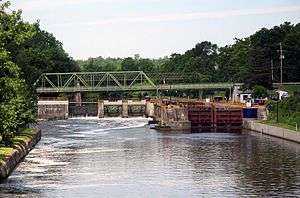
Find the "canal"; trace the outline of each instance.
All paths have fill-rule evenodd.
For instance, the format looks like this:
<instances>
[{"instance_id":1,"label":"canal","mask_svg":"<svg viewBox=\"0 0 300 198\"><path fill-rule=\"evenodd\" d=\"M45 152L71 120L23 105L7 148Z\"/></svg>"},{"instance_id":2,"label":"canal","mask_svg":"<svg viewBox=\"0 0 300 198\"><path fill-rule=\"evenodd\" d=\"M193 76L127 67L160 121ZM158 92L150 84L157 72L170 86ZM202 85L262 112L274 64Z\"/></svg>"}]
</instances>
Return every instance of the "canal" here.
<instances>
[{"instance_id":1,"label":"canal","mask_svg":"<svg viewBox=\"0 0 300 198\"><path fill-rule=\"evenodd\" d=\"M242 196L279 197L295 197L300 196L300 145L290 142L251 132L233 133L162 133L144 127L148 120L141 118L131 118L127 119L115 118L105 119L74 119L43 122L39 124L43 134L42 139L13 173L8 180L0 184L0 197L91 197L238 197Z\"/></svg>"}]
</instances>

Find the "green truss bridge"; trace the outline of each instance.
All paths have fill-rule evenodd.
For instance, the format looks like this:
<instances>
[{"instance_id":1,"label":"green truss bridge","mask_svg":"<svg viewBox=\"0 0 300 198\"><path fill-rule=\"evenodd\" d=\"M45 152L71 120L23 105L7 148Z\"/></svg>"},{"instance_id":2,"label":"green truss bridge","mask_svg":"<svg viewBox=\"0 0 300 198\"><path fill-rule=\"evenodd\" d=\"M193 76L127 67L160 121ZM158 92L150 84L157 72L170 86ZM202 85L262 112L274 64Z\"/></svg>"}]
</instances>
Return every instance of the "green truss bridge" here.
<instances>
[{"instance_id":1,"label":"green truss bridge","mask_svg":"<svg viewBox=\"0 0 300 198\"><path fill-rule=\"evenodd\" d=\"M200 82L204 76L198 73L145 73L142 71L122 71L118 72L89 72L67 73L43 73L35 83L37 93L56 93L89 92L133 91L152 91L175 90L190 90L213 89L231 89L235 86L239 86L243 83L194 83L196 82Z\"/></svg>"}]
</instances>

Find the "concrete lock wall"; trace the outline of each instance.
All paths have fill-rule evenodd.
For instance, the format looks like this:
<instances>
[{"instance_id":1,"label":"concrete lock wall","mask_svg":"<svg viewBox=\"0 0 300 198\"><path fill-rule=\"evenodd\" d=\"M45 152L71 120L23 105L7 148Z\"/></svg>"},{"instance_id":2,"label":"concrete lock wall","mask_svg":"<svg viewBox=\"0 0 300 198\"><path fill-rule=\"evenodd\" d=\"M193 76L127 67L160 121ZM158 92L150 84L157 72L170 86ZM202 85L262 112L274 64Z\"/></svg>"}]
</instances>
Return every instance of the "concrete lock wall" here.
<instances>
[{"instance_id":1,"label":"concrete lock wall","mask_svg":"<svg viewBox=\"0 0 300 198\"><path fill-rule=\"evenodd\" d=\"M156 116L155 117L159 119L160 125L164 126L164 125L169 127L173 130L190 130L191 128L191 123L188 119L188 112L186 108L177 106L160 106L160 108L156 108L156 113L155 111Z\"/></svg>"},{"instance_id":2,"label":"concrete lock wall","mask_svg":"<svg viewBox=\"0 0 300 198\"><path fill-rule=\"evenodd\" d=\"M69 113L68 106L69 102L67 101L38 101L38 118L41 119L64 119L68 118L68 111Z\"/></svg>"},{"instance_id":3,"label":"concrete lock wall","mask_svg":"<svg viewBox=\"0 0 300 198\"><path fill-rule=\"evenodd\" d=\"M243 120L243 124L244 128L265 134L277 137L296 142L300 143L300 133L296 131L294 131L287 129L260 123L258 121L252 120L245 120L247 119Z\"/></svg>"}]
</instances>

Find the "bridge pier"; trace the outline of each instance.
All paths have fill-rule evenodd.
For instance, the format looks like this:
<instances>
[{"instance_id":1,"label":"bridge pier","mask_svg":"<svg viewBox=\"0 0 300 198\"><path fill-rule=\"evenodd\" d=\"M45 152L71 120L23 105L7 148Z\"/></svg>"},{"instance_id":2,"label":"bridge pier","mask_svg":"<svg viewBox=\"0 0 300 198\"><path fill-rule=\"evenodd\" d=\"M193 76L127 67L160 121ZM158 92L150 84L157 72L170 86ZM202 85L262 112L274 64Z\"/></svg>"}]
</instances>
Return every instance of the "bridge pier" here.
<instances>
[{"instance_id":1,"label":"bridge pier","mask_svg":"<svg viewBox=\"0 0 300 198\"><path fill-rule=\"evenodd\" d=\"M104 101L98 101L98 113L97 117L102 118L104 118Z\"/></svg>"},{"instance_id":2,"label":"bridge pier","mask_svg":"<svg viewBox=\"0 0 300 198\"><path fill-rule=\"evenodd\" d=\"M76 103L76 106L82 106L82 101L81 92L75 92L74 95L74 99Z\"/></svg>"},{"instance_id":3,"label":"bridge pier","mask_svg":"<svg viewBox=\"0 0 300 198\"><path fill-rule=\"evenodd\" d=\"M123 100L122 103L122 117L124 118L128 118L128 101L127 100Z\"/></svg>"},{"instance_id":4,"label":"bridge pier","mask_svg":"<svg viewBox=\"0 0 300 198\"><path fill-rule=\"evenodd\" d=\"M68 118L69 110L69 103L66 99L66 101L52 100L54 101L45 101L39 100L38 103L38 118L41 119L66 119Z\"/></svg>"}]
</instances>

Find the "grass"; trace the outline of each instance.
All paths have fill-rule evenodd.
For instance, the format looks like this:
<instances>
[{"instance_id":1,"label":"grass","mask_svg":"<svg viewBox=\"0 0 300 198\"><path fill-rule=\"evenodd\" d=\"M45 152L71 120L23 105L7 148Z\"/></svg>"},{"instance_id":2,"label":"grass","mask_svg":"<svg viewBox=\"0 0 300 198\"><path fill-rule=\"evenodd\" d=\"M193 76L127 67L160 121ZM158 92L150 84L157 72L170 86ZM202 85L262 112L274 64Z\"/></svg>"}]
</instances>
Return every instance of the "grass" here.
<instances>
[{"instance_id":1,"label":"grass","mask_svg":"<svg viewBox=\"0 0 300 198\"><path fill-rule=\"evenodd\" d=\"M300 132L299 127L298 125L298 130L296 131L296 124L294 125L292 125L284 123L279 122L277 123L276 121L272 120L269 120L265 121L261 121L261 123L266 124L273 126L284 128L291 130L296 132Z\"/></svg>"},{"instance_id":2,"label":"grass","mask_svg":"<svg viewBox=\"0 0 300 198\"><path fill-rule=\"evenodd\" d=\"M291 95L294 95L294 92L300 92L300 85L284 85L280 88L283 90L288 92L290 96Z\"/></svg>"},{"instance_id":3,"label":"grass","mask_svg":"<svg viewBox=\"0 0 300 198\"><path fill-rule=\"evenodd\" d=\"M289 129L295 131L296 133L296 123L298 124L298 128L299 128L300 122L300 97L298 96L291 96L289 97L284 99L277 102L273 101L269 101L268 104L269 113L268 117L268 121L265 121L265 123L271 125ZM277 124L276 120L278 116L279 121ZM300 130L298 129L297 129L298 133ZM277 113L278 111L278 115L277 117Z\"/></svg>"},{"instance_id":4,"label":"grass","mask_svg":"<svg viewBox=\"0 0 300 198\"><path fill-rule=\"evenodd\" d=\"M2 164L8 156L9 156L13 153L15 148L19 145L23 144L31 140L32 136L35 134L35 130L28 128L26 129L25 129L20 133L16 135L13 139L13 146L9 147L5 147L4 145L0 145L0 164Z\"/></svg>"},{"instance_id":5,"label":"grass","mask_svg":"<svg viewBox=\"0 0 300 198\"><path fill-rule=\"evenodd\" d=\"M14 148L10 147L0 147L0 164L2 164L7 156L11 155L13 152Z\"/></svg>"}]
</instances>

